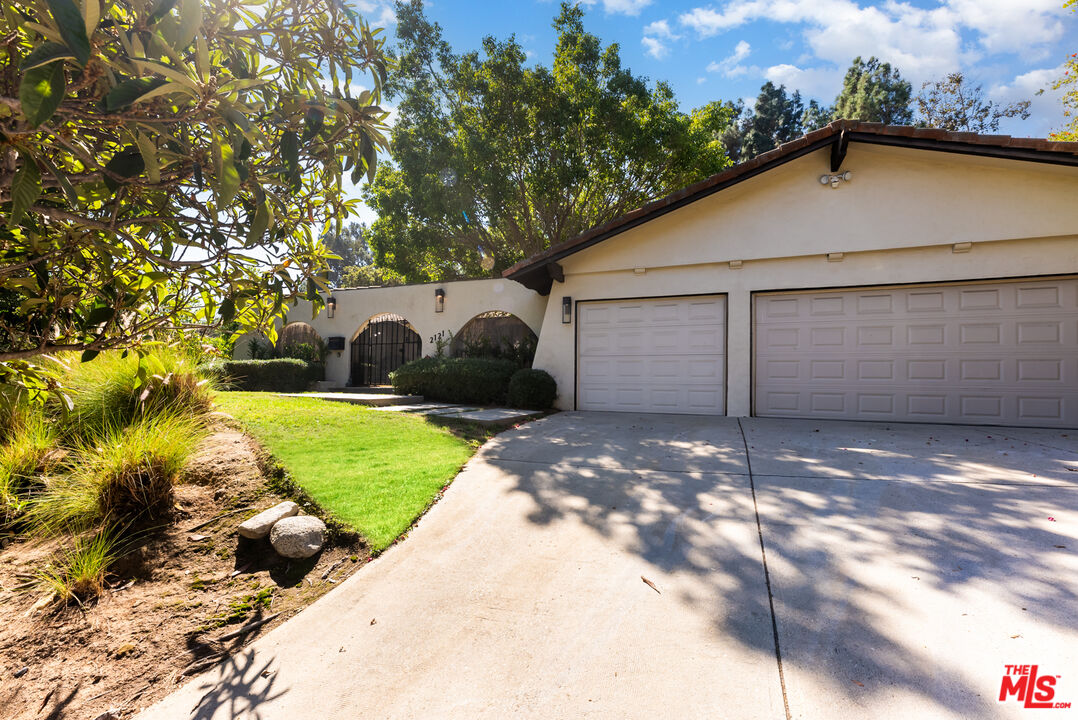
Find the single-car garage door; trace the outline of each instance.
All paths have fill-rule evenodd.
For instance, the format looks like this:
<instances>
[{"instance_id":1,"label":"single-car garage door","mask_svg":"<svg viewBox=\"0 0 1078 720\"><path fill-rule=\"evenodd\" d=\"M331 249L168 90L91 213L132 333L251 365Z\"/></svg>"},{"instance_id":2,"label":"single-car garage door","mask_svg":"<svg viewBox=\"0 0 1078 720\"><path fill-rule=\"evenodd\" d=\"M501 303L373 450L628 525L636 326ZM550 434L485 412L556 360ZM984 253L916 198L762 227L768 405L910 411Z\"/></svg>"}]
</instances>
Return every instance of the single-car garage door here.
<instances>
[{"instance_id":1,"label":"single-car garage door","mask_svg":"<svg viewBox=\"0 0 1078 720\"><path fill-rule=\"evenodd\" d=\"M837 291L757 294L754 298L754 402L756 415L1038 426L1078 427L1078 278L877 288Z\"/></svg>"},{"instance_id":2,"label":"single-car garage door","mask_svg":"<svg viewBox=\"0 0 1078 720\"><path fill-rule=\"evenodd\" d=\"M725 297L709 296L579 302L578 307L578 370L577 407L582 410L592 410L708 414L724 414Z\"/></svg>"}]
</instances>

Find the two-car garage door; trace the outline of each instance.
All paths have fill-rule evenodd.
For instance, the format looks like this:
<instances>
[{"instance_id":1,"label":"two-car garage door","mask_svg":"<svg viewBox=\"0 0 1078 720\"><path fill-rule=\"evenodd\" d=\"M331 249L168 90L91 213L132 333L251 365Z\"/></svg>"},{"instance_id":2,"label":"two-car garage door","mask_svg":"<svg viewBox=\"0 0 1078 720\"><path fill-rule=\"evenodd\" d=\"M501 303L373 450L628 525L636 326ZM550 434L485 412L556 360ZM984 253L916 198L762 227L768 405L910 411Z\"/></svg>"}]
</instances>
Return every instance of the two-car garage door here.
<instances>
[{"instance_id":1,"label":"two-car garage door","mask_svg":"<svg viewBox=\"0 0 1078 720\"><path fill-rule=\"evenodd\" d=\"M754 359L755 413L761 416L807 417L1040 426L1078 426L1078 278L1055 280L1020 281L815 292L760 294L754 300Z\"/></svg>"}]
</instances>

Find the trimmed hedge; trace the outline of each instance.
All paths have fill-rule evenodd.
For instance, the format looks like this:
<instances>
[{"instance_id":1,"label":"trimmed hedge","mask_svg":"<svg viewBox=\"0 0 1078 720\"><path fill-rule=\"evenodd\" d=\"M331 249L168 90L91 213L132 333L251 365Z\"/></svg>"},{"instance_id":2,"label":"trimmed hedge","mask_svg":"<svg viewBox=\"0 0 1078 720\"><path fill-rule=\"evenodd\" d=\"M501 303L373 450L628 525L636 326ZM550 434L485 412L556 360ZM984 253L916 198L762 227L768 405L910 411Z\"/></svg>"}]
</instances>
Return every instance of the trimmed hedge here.
<instances>
[{"instance_id":1,"label":"trimmed hedge","mask_svg":"<svg viewBox=\"0 0 1078 720\"><path fill-rule=\"evenodd\" d=\"M461 358L427 357L404 364L390 375L395 391L399 393L421 395L430 400L461 403L494 404L504 403L507 397L510 379L517 370L516 364L509 360L485 358Z\"/></svg>"},{"instance_id":2,"label":"trimmed hedge","mask_svg":"<svg viewBox=\"0 0 1078 720\"><path fill-rule=\"evenodd\" d=\"M541 410L549 409L553 405L557 392L556 382L550 374L545 371L536 369L522 369L514 373L510 380L508 388L508 403L511 407L524 409Z\"/></svg>"},{"instance_id":3,"label":"trimmed hedge","mask_svg":"<svg viewBox=\"0 0 1078 720\"><path fill-rule=\"evenodd\" d=\"M201 369L209 375L218 379L222 386L232 390L278 392L301 392L306 390L320 372L321 368L298 359L272 359L270 360L238 360L215 362L204 365Z\"/></svg>"}]
</instances>

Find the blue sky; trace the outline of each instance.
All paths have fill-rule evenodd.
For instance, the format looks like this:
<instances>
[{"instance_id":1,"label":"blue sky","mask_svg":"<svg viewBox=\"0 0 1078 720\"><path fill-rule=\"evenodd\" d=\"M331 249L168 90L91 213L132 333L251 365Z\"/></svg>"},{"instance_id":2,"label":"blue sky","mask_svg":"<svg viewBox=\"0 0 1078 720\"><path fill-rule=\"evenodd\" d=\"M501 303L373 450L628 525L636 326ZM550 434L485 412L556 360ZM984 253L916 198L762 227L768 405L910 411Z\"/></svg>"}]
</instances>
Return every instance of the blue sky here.
<instances>
[{"instance_id":1,"label":"blue sky","mask_svg":"<svg viewBox=\"0 0 1078 720\"><path fill-rule=\"evenodd\" d=\"M1000 131L1013 135L1042 137L1064 122L1058 93L1035 94L1060 75L1065 56L1078 51L1078 14L1062 9L1062 0L919 0L872 2L865 0L585 0L585 27L605 42L620 44L623 63L638 74L670 83L684 111L716 99L755 98L761 84L769 79L829 104L837 94L845 70L855 55L875 55L894 64L918 90L922 81L937 79L959 69L997 101L1033 100L1031 119L1007 121ZM515 34L533 61L550 65L555 38L551 23L559 7L553 0L433 0L426 4L427 14L441 25L447 39L457 51L476 49L486 34L502 38ZM352 0L371 22L393 31L393 14L386 0Z\"/></svg>"}]
</instances>

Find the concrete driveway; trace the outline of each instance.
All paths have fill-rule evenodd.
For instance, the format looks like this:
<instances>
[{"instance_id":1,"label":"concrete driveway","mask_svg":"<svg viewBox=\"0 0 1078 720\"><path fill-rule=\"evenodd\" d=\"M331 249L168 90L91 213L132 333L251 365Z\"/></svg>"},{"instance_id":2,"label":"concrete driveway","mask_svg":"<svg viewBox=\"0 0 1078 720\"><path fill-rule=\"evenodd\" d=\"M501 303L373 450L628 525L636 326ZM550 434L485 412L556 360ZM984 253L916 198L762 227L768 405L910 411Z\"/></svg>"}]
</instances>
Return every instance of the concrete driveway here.
<instances>
[{"instance_id":1,"label":"concrete driveway","mask_svg":"<svg viewBox=\"0 0 1078 720\"><path fill-rule=\"evenodd\" d=\"M143 714L143 718L704 718L918 718L1073 717L1078 710L1036 711L998 700L1005 665L1038 665L1040 675L1057 676L1055 702L1078 702L1078 432L1063 431L564 412L499 436L476 456L408 540L224 665L194 680Z\"/></svg>"}]
</instances>

